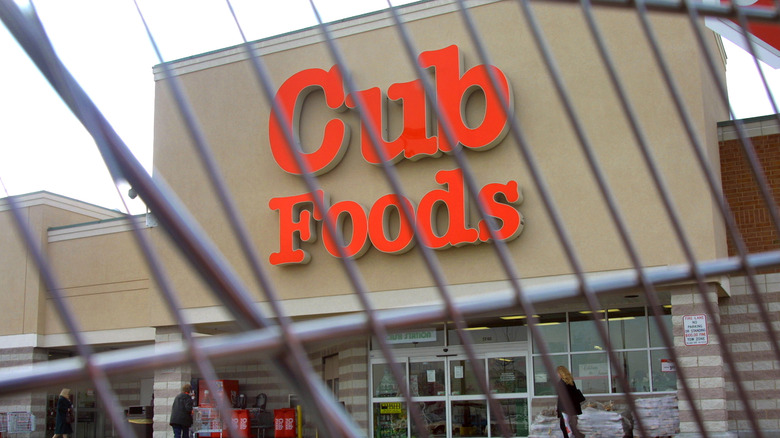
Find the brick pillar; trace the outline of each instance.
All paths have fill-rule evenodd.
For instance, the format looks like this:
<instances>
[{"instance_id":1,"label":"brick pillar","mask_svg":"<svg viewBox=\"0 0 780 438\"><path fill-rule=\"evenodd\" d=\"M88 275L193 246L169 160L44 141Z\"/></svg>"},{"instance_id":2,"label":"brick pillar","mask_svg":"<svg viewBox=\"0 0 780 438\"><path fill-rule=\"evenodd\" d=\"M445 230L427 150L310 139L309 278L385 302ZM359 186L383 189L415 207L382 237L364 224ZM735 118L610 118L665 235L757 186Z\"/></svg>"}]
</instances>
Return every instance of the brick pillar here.
<instances>
[{"instance_id":1,"label":"brick pillar","mask_svg":"<svg viewBox=\"0 0 780 438\"><path fill-rule=\"evenodd\" d=\"M363 429L365 435L368 429L368 359L367 342L361 339L350 344L344 344L340 346L339 359L340 399L346 403L348 411L356 423Z\"/></svg>"},{"instance_id":2,"label":"brick pillar","mask_svg":"<svg viewBox=\"0 0 780 438\"><path fill-rule=\"evenodd\" d=\"M157 369L154 376L154 419L153 438L168 438L173 437L173 433L172 429L169 425L171 406L176 395L180 393L182 386L186 383L190 383L192 374L190 365L186 365L177 367ZM171 327L158 327L156 330L156 335L155 339L156 345L160 345L171 342L182 342L182 337L181 333L176 325Z\"/></svg>"},{"instance_id":3,"label":"brick pillar","mask_svg":"<svg viewBox=\"0 0 780 438\"><path fill-rule=\"evenodd\" d=\"M30 412L35 415L36 423L35 432L24 435L33 438L44 438L45 434L46 410L46 391L35 391L0 397L0 412ZM0 349L0 373L12 373L16 370L23 369L29 369L34 363L46 361L48 359L46 350L32 347Z\"/></svg>"},{"instance_id":4,"label":"brick pillar","mask_svg":"<svg viewBox=\"0 0 780 438\"><path fill-rule=\"evenodd\" d=\"M718 299L716 286L708 284L708 292L704 298L700 295L697 287L685 287L675 290L671 298L674 330L675 346L679 361L678 367L682 368L694 398L691 402L686 399L682 384L678 382L678 391L680 418L680 436L701 436L691 410L693 405L701 414L708 437L729 437L726 392L725 370L720 351L720 341L715 335L713 326L720 323L720 314L706 315L707 321L708 341L707 345L698 345L686 346L684 336L684 316L706 314L703 298L709 300L716 308Z\"/></svg>"}]
</instances>

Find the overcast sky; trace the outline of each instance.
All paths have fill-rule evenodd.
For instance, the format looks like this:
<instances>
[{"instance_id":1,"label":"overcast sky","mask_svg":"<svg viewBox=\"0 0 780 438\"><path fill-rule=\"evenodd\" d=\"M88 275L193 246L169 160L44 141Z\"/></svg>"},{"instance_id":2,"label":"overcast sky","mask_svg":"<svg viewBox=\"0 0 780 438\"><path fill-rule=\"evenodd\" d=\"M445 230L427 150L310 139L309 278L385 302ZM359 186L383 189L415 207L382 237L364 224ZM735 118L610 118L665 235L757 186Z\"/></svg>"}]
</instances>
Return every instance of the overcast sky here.
<instances>
[{"instance_id":1,"label":"overcast sky","mask_svg":"<svg viewBox=\"0 0 780 438\"><path fill-rule=\"evenodd\" d=\"M122 204L90 136L71 114L4 27L0 24L0 55L3 59L0 86L0 178L11 196L44 190L111 208L123 210ZM35 5L60 57L120 135L150 172L152 157L153 92L152 66L158 63L133 2L128 0L37 0ZM242 41L223 0L137 0L166 60L176 59L237 44ZM249 40L253 40L316 24L307 0L264 1L235 0L232 3ZM748 53L727 42L729 94L738 119L774 113ZM385 0L318 0L317 4L325 20L330 21L387 7ZM780 89L780 73L766 67L772 87ZM129 202L133 213L144 212L143 204L138 199ZM120 191L124 196L128 187L121 187ZM0 187L0 198L6 195Z\"/></svg>"}]
</instances>

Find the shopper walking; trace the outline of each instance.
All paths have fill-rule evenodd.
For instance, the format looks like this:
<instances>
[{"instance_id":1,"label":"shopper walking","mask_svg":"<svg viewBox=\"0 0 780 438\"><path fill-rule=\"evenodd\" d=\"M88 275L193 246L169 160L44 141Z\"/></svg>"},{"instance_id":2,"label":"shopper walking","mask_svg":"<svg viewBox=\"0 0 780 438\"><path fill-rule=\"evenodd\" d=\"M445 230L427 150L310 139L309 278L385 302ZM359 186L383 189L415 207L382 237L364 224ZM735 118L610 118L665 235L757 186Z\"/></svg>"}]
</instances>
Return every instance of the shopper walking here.
<instances>
[{"instance_id":1,"label":"shopper walking","mask_svg":"<svg viewBox=\"0 0 780 438\"><path fill-rule=\"evenodd\" d=\"M581 392L577 387L569 370L564 366L558 366L557 372L560 379L557 383L556 387L558 396L557 405L557 410L561 428L564 438L569 438L567 426L570 427L572 435L576 438L584 438L577 427L578 415L582 414L582 410L580 405L585 399ZM564 400L568 399L569 403Z\"/></svg>"},{"instance_id":2,"label":"shopper walking","mask_svg":"<svg viewBox=\"0 0 780 438\"><path fill-rule=\"evenodd\" d=\"M71 425L72 417L72 404L69 398L70 394L70 388L63 388L57 400L56 405L55 428L53 438L57 438L62 437L67 438L74 432Z\"/></svg>"},{"instance_id":3,"label":"shopper walking","mask_svg":"<svg viewBox=\"0 0 780 438\"><path fill-rule=\"evenodd\" d=\"M192 389L190 384L184 384L180 393L176 396L172 405L172 409L169 423L173 429L175 438L189 438L189 431L190 427L193 423L192 415L193 405L193 401L190 393Z\"/></svg>"}]
</instances>

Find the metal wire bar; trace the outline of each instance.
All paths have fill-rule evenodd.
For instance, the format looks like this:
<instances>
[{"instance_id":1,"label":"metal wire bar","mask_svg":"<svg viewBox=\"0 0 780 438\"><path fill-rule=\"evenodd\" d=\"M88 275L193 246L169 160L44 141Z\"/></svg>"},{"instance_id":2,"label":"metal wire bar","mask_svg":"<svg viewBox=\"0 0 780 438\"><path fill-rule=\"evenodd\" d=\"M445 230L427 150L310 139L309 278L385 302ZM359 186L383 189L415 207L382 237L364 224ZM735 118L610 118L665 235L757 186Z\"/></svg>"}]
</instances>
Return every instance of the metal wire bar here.
<instances>
[{"instance_id":1,"label":"metal wire bar","mask_svg":"<svg viewBox=\"0 0 780 438\"><path fill-rule=\"evenodd\" d=\"M487 395L488 404L498 413L499 407L489 388L483 368L478 360L471 340L465 333L465 321L448 291L447 283L439 266L434 260L429 244L422 239L413 212L408 204L402 203L404 215L415 231L414 236L419 242L417 246L421 252L448 312L448 318L452 320L470 363L481 391ZM433 111L443 127L443 133L449 143L453 145L452 154L455 158L459 168L463 170L464 180L477 207L480 218L486 222L497 251L504 249L504 257L499 257L508 274L508 278L517 278L506 256L503 242L498 238L494 221L487 213L483 202L476 194L479 190L457 141L449 120L436 102L433 106ZM383 169L395 194L406 198L394 169L380 147L379 130L367 117L366 105L361 96L356 94L359 89L355 84L351 75L345 75L344 80L348 93L354 96L355 104L362 124L367 127L373 149L381 158ZM322 20L314 2L309 0L331 54L338 67L343 71L349 71L345 61L326 25ZM410 62L415 68L427 95L434 95L430 81L423 73L411 48L410 39L404 38ZM418 433L427 434L418 412L414 412ZM385 338L381 337L377 339L383 351L391 352ZM396 26L407 38L409 33L404 33L404 26L394 12ZM499 426L505 435L509 433L507 424L503 418L499 418ZM411 394L406 394L408 403L412 404ZM368 302L364 300L364 309ZM506 103L501 104L506 109Z\"/></svg>"},{"instance_id":2,"label":"metal wire bar","mask_svg":"<svg viewBox=\"0 0 780 438\"><path fill-rule=\"evenodd\" d=\"M647 12L666 12L679 13L693 10L703 16L738 19L741 13L747 21L756 22L780 23L780 11L777 7L751 6L742 6L735 2L722 3L694 2L689 2L685 0L648 0L642 2ZM591 3L596 6L635 8L636 0L596 0ZM578 0L542 0L553 3L576 3Z\"/></svg>"},{"instance_id":3,"label":"metal wire bar","mask_svg":"<svg viewBox=\"0 0 780 438\"><path fill-rule=\"evenodd\" d=\"M748 136L744 126L744 122L737 120L735 124L744 156L748 163L757 187L763 200L776 233L780 236L780 214L774 202L774 195L756 153L753 143ZM727 225L727 229L736 247L738 256L743 257L748 253L744 238L737 228L734 217L722 193L717 187L714 176L710 176L709 181L711 192L717 195L715 199L721 207L722 215ZM694 9L689 9L689 20L704 54L711 75L718 85L719 96L733 117L734 112L728 100L728 95L725 84L717 73L714 60L704 48L706 46L704 36L700 27L695 24L699 21L699 17ZM779 345L777 335L773 329L769 315L755 280L756 271L746 270L749 288L763 324L772 345ZM775 359L780 361L780 349L774 349ZM755 57L754 44L748 40L750 49ZM762 72L759 68L766 89L769 94L768 86ZM776 107L774 100L770 97L773 107ZM713 171L709 170L707 175L713 175ZM744 22L744 17L740 13L740 17ZM775 115L780 118L780 113Z\"/></svg>"},{"instance_id":4,"label":"metal wire bar","mask_svg":"<svg viewBox=\"0 0 780 438\"><path fill-rule=\"evenodd\" d=\"M441 124L441 133L453 147L452 155L464 175L464 181L494 241L495 254L505 272L510 287L505 292L456 301L431 249L423 240L417 245L443 303L393 312L373 308L360 272L346 252L340 230L326 214L322 225L334 237L347 276L362 307L362 314L295 323L286 315L256 251L183 90L158 51L152 32L146 28L190 135L242 251L277 320L268 319L255 304L250 291L170 189L148 177L113 130L56 57L34 12L25 19L11 0L0 0L0 17L93 136L115 181L127 180L136 189L191 264L197 268L212 291L241 326L243 333L196 341L159 261L133 222L134 233L170 311L184 335L184 343L98 354L92 353L59 292L53 271L41 253L35 258L83 360L60 361L0 376L0 395L88 378L93 381L121 437L133 436L120 417L121 409L111 392L107 378L131 371L151 370L194 362L210 386L215 379L213 361L239 354L270 354L279 373L310 405L324 436L360 436L360 428L341 410L310 365L304 347L337 336L373 334L397 382L404 378L385 336L388 331L451 319L492 412L501 412L464 326L467 318L514 307L529 314L528 325L549 375L555 375L549 349L539 330L534 306L580 296L593 312L601 308L600 295L639 288L647 298L663 340L676 363L673 339L662 324L655 287L682 280L693 281L709 315L718 315L718 310L709 299L705 278L712 275L744 273L778 361L780 349L755 278L758 269L780 266L780 251L749 255L710 165L648 18L648 11L687 12L702 53L714 78L722 100L728 105L725 88L717 73L697 22L701 16L737 18L744 29L750 21L780 23L777 8L750 8L678 1L579 0L586 21L683 252L687 263L664 270L644 269L625 222L553 58L529 1L518 1L565 110L632 265L631 272L589 279L518 121L502 95L497 92L512 133L574 274L575 282L525 287L503 242L497 236L495 223L477 195L478 186L444 113L434 103L433 110ZM707 261L697 260L641 128L641 124L622 85L592 11L594 5L635 9L700 167L739 254L736 258ZM260 86L277 118L317 209L326 211L324 200L316 195L321 187L302 159L302 148L286 125L287 115L274 98L274 89L259 51L247 41L230 1L226 2L240 32ZM780 222L766 178L741 121L736 126L743 149L778 235ZM380 131L367 117L361 97L355 104L394 195L405 196L398 176L380 146ZM714 324L722 356L735 379L735 387L755 434L763 436L721 327ZM323 39L343 76L346 89L352 94L358 89L333 35L311 2ZM409 31L392 5L389 10L411 63L428 97L436 93L418 62ZM458 0L459 12L484 65L493 65L464 1ZM626 372L618 364L606 327L593 318L620 386L629 388ZM402 389L418 435L429 434L408 387ZM625 396L644 436L647 431L639 417L632 392L626 390ZM683 368L677 369L683 391L691 403L694 399ZM690 406L700 434L708 435L699 408ZM414 212L402 202L402 213L414 228ZM511 436L505 417L497 416L502 435ZM30 234L26 225L16 216L21 235ZM491 86L498 91L496 75L488 68ZM9 198L14 214L19 210ZM219 408L227 413L224 399Z\"/></svg>"},{"instance_id":5,"label":"metal wire bar","mask_svg":"<svg viewBox=\"0 0 780 438\"><path fill-rule=\"evenodd\" d=\"M40 248L36 244L32 234L25 224L25 219L17 208L13 199L8 198L14 218L22 236L41 272L43 279L59 313L75 343L79 354L77 365L93 383L102 402L111 406L116 397L108 381L105 371L96 364L95 355L92 348L86 341L74 314L63 298L62 290ZM122 437L130 437L129 426L123 421L119 410L110 410L109 414L112 420L119 423L119 432Z\"/></svg>"},{"instance_id":6,"label":"metal wire bar","mask_svg":"<svg viewBox=\"0 0 780 438\"><path fill-rule=\"evenodd\" d=\"M206 169L211 183L218 194L218 198L247 260L249 261L256 280L265 293L267 299L271 303L283 330L282 334L291 354L274 360L281 374L289 374L287 380L297 383L301 394L327 394L320 382L309 378L314 372L300 343L289 328L290 322L279 305L280 301L261 264L256 250L252 244L248 232L218 168L214 157L197 120L192 107L188 102L181 86L162 57L152 34L147 28L147 33L167 76L169 86L174 96L196 147L197 155ZM356 429L347 416L341 414L333 397L320 397L304 400L313 403L312 410L315 414L326 415L318 422L328 431L327 436L351 436ZM247 308L252 306L252 301L245 299L242 305ZM232 434L237 435L237 431L233 430ZM138 7L139 14L143 15ZM223 414L226 419L228 415Z\"/></svg>"},{"instance_id":7,"label":"metal wire bar","mask_svg":"<svg viewBox=\"0 0 780 438\"><path fill-rule=\"evenodd\" d=\"M606 202L612 219L635 269L639 270L643 266L607 182L595 156L591 145L575 111L574 106L563 82L562 76L556 64L536 18L528 1L519 1L520 5L538 48L544 60L569 119L587 159L591 172L596 179L602 196ZM582 285L581 294L585 297L591 311L595 313L601 307L594 293L585 287L584 271L571 241L562 239L562 243L565 247L569 262ZM594 319L594 324L601 339L607 347L609 360L623 387L629 388L627 376L621 367L613 349L605 326ZM647 282L643 281L646 296L650 297L651 306L659 326L665 331L660 321L659 306L653 289L647 287ZM642 435L647 437L647 430L640 416L636 414L637 410L633 395L629 391L626 395L627 402L637 421ZM588 4L582 3L583 11L589 12ZM590 21L591 32L595 34L592 16ZM565 236L564 230L558 229L558 236ZM684 374L681 373L681 380L687 389ZM701 431L704 424L697 418ZM667 339L671 339L666 332L661 334ZM482 49L479 53L484 54L486 50Z\"/></svg>"},{"instance_id":8,"label":"metal wire bar","mask_svg":"<svg viewBox=\"0 0 780 438\"><path fill-rule=\"evenodd\" d=\"M663 57L644 9L643 3L639 2L637 8L641 23L651 45L652 50L674 102L679 115L685 127L691 141L691 145L695 152L700 166L704 174L708 176L709 185L717 200L719 196L713 173L705 158L702 145L693 127L690 115L685 107L678 88L668 66ZM717 315L717 311L711 301L706 298L707 292L705 284L705 278L697 268L692 248L681 228L677 232L679 242L689 263L696 279L696 284L704 305L709 315ZM736 379L735 384L739 397L748 412L748 418L757 435L762 436L757 419L748 401L748 396L740 379ZM738 372L733 356L726 342L721 342L719 346L725 362L735 376ZM726 339L720 324L714 324L714 329L719 339ZM728 215L724 213L724 216L728 222ZM703 56L707 56L706 49ZM673 215L673 210L668 212Z\"/></svg>"},{"instance_id":9,"label":"metal wire bar","mask_svg":"<svg viewBox=\"0 0 780 438\"><path fill-rule=\"evenodd\" d=\"M171 343L154 346L133 347L115 351L95 353L95 362L109 376L118 376L134 371L146 371L186 363L189 354L184 344ZM13 393L81 380L90 377L77 357L38 364L32 368L20 368L9 374L0 374L0 385L3 393ZM213 360L233 357L255 352L273 355L284 351L279 326L272 326L236 334L195 340L206 356ZM296 322L291 327L306 346L332 338L364 334L370 327L364 314L355 314ZM440 321L447 316L446 310L442 305L377 311L378 322L390 330L407 328ZM516 304L514 292L510 289L474 298L456 300L464 317L475 317L492 313L498 310L514 308ZM570 300L579 296L581 286L572 280L552 284L530 285L524 289L525 298L531 303L538 304ZM616 292L633 290L642 286L638 275L633 271L586 279L589 288L599 295L608 295ZM644 268L642 274L654 286L668 285L694 279L689 265L683 264L662 269ZM712 277L742 272L744 262L736 258L698 262L699 268L704 277ZM749 255L745 263L757 270L780 267L780 250Z\"/></svg>"}]
</instances>

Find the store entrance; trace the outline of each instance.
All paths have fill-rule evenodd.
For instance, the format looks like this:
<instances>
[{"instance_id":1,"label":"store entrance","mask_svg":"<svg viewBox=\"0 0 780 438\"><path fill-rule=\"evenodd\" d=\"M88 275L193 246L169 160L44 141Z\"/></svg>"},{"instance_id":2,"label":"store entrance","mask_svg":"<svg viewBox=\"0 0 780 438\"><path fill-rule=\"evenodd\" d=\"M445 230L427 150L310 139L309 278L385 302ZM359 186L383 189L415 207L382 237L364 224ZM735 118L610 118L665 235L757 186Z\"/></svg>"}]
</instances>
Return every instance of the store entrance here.
<instances>
[{"instance_id":1,"label":"store entrance","mask_svg":"<svg viewBox=\"0 0 780 438\"><path fill-rule=\"evenodd\" d=\"M407 383L414 401L421 410L426 428L430 437L445 438L466 436L473 437L486 437L501 436L497 418L503 415L513 436L528 436L528 378L526 356L513 348L514 354L506 354L506 350L481 352L477 357L481 369L486 375L489 389L498 402L501 412L497 413L491 412L486 396L479 386L477 376L469 359L463 354L406 357ZM379 380L376 375L372 380L380 386L373 389L375 437L391 437L396 438L422 436L408 417L405 404L388 382L388 368L386 364L374 364L373 371L383 373ZM391 402L390 395L397 401Z\"/></svg>"}]
</instances>

